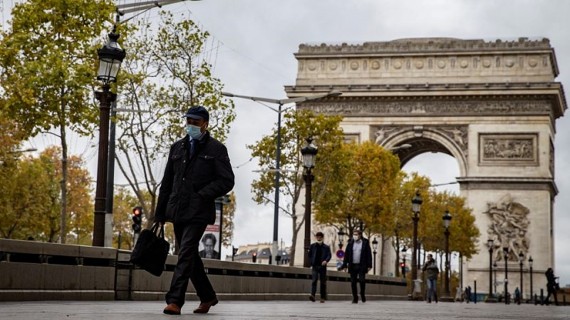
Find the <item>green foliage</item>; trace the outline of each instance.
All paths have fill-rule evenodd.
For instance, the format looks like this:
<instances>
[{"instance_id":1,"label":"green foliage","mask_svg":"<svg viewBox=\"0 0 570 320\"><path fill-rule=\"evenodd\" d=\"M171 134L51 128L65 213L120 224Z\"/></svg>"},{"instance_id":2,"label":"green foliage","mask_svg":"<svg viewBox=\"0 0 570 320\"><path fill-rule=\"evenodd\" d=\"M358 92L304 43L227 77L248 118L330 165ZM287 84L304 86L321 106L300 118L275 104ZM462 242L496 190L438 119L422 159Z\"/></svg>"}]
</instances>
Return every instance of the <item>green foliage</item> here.
<instances>
[{"instance_id":1,"label":"green foliage","mask_svg":"<svg viewBox=\"0 0 570 320\"><path fill-rule=\"evenodd\" d=\"M69 127L79 133L89 133L96 119L96 109L90 99L95 78L96 44L94 40L100 36L105 21L111 16L113 2L105 0L30 0L15 6L12 12L12 24L10 30L2 36L0 44L0 86L4 91L3 104L9 116L18 121L26 132L32 136L54 128Z\"/></svg>"}]
</instances>

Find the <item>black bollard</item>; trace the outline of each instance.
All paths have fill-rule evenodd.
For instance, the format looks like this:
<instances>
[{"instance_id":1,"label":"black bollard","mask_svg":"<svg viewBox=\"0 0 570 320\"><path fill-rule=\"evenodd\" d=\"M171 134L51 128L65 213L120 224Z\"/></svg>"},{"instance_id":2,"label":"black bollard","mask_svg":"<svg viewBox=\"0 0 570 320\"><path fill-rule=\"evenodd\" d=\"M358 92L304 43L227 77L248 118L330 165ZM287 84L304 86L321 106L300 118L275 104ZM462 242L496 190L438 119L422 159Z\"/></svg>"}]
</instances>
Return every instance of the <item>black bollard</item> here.
<instances>
[{"instance_id":1,"label":"black bollard","mask_svg":"<svg viewBox=\"0 0 570 320\"><path fill-rule=\"evenodd\" d=\"M540 289L540 297L541 305L544 305L544 294L543 289Z\"/></svg>"}]
</instances>

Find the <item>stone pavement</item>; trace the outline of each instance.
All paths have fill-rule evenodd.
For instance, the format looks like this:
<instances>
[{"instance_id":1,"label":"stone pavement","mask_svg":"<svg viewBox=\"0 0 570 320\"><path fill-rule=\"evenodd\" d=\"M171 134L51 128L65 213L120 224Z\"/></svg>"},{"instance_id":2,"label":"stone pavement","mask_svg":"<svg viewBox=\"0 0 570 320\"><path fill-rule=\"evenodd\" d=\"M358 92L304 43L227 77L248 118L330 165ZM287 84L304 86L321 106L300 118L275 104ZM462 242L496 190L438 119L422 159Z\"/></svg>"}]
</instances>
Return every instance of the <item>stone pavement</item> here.
<instances>
[{"instance_id":1,"label":"stone pavement","mask_svg":"<svg viewBox=\"0 0 570 320\"><path fill-rule=\"evenodd\" d=\"M512 305L477 303L479 304L451 303L428 304L424 302L398 301L369 301L364 304L352 304L348 301L328 301L324 304L299 301L222 301L206 315L196 315L191 312L197 303L190 300L183 310L182 316L170 316L162 314L163 302L151 301L43 301L41 302L0 302L0 319L19 320L83 319L128 320L163 319L267 319L271 320L286 319L290 320L299 319L368 319L413 320L478 319L538 319L543 320L570 319L570 307L556 306Z\"/></svg>"}]
</instances>

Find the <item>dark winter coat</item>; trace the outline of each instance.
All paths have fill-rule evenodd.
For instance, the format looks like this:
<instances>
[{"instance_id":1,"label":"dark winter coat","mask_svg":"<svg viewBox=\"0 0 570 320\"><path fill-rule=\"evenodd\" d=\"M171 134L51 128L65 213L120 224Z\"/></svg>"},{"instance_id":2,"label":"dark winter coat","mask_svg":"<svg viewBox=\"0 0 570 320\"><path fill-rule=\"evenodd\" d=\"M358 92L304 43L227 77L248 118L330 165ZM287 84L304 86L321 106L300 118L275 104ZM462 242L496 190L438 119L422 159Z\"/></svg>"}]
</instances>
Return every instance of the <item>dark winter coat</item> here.
<instances>
[{"instance_id":1,"label":"dark winter coat","mask_svg":"<svg viewBox=\"0 0 570 320\"><path fill-rule=\"evenodd\" d=\"M360 260L359 264L367 269L372 268L372 257L371 248L368 239L362 237L362 248ZM354 240L350 239L346 247L345 255L342 268L346 268L347 264L350 272L352 262L353 254L353 248Z\"/></svg>"},{"instance_id":2,"label":"dark winter coat","mask_svg":"<svg viewBox=\"0 0 570 320\"><path fill-rule=\"evenodd\" d=\"M329 246L323 243L321 245L321 256L317 258L317 249L318 243L314 243L310 245L310 246L308 254L310 261L310 265L313 266L321 266L322 262L325 261L329 262L331 258L331 251Z\"/></svg>"},{"instance_id":3,"label":"dark winter coat","mask_svg":"<svg viewBox=\"0 0 570 320\"><path fill-rule=\"evenodd\" d=\"M211 137L207 131L202 138L196 144L194 152L190 158L190 144L188 136L174 143L170 150L164 174L159 192L159 196L155 213L155 221L170 221L176 223L198 223L213 224L215 220L215 199L224 195L231 191L234 185L234 177L226 147L221 142Z\"/></svg>"}]
</instances>

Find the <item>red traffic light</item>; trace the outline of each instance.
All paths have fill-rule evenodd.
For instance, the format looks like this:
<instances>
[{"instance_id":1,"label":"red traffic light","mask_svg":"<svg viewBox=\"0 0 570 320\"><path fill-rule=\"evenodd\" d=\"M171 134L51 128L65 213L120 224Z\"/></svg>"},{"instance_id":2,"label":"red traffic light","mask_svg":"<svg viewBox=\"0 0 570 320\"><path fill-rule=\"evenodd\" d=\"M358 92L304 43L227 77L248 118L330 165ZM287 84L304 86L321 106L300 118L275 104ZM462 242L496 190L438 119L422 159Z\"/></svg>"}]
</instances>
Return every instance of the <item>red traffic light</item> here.
<instances>
[{"instance_id":1,"label":"red traffic light","mask_svg":"<svg viewBox=\"0 0 570 320\"><path fill-rule=\"evenodd\" d=\"M401 262L403 263L400 263L400 265L402 268L405 267L405 263Z\"/></svg>"},{"instance_id":2,"label":"red traffic light","mask_svg":"<svg viewBox=\"0 0 570 320\"><path fill-rule=\"evenodd\" d=\"M142 207L137 207L133 208L133 214L136 216L141 216L143 212L143 211Z\"/></svg>"}]
</instances>

